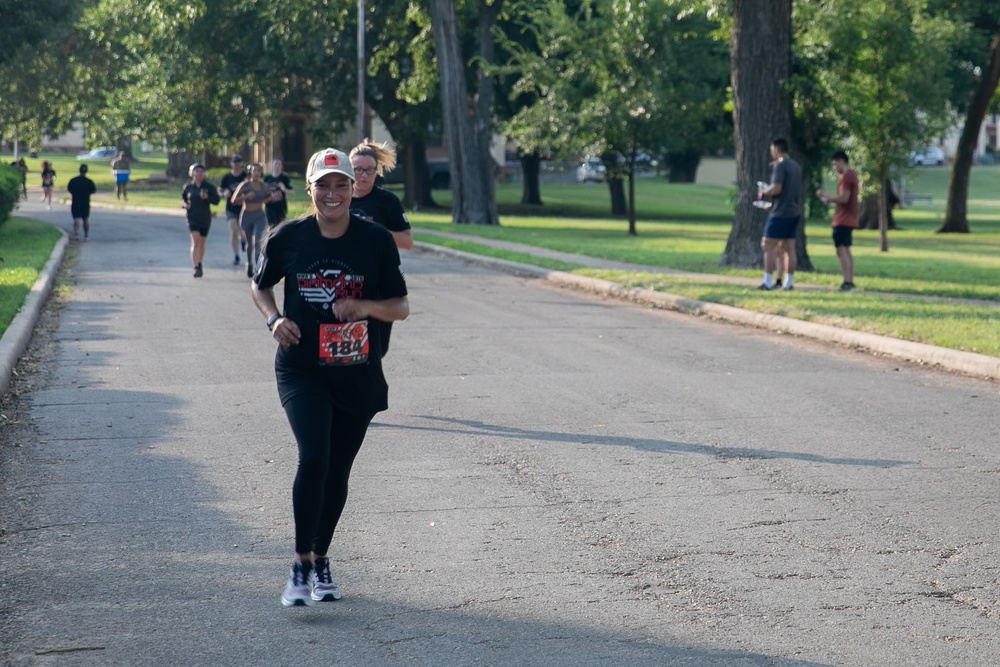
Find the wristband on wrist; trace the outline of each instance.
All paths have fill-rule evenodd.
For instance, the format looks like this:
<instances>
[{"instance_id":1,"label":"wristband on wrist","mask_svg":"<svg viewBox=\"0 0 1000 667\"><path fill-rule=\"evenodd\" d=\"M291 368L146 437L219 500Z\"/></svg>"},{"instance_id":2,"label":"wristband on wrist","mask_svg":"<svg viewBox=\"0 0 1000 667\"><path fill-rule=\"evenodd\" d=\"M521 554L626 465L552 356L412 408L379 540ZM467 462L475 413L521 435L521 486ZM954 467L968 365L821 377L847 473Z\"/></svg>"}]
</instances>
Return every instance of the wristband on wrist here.
<instances>
[{"instance_id":1,"label":"wristband on wrist","mask_svg":"<svg viewBox=\"0 0 1000 667\"><path fill-rule=\"evenodd\" d=\"M271 330L275 322L281 317L280 313L276 312L270 316L267 320L266 325L269 331Z\"/></svg>"}]
</instances>

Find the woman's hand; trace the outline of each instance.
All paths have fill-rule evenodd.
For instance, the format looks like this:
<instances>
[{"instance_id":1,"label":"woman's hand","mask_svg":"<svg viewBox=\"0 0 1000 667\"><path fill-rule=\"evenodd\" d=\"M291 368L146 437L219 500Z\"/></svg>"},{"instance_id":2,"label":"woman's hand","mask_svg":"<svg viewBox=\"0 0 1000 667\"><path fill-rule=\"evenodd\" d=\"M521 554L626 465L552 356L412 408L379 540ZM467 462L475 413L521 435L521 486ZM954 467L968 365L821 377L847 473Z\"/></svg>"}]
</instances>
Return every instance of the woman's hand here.
<instances>
[{"instance_id":1,"label":"woman's hand","mask_svg":"<svg viewBox=\"0 0 1000 667\"><path fill-rule=\"evenodd\" d=\"M284 317L279 317L272 326L272 337L281 345L286 348L299 343L301 335L301 331L296 323L288 318Z\"/></svg>"},{"instance_id":2,"label":"woman's hand","mask_svg":"<svg viewBox=\"0 0 1000 667\"><path fill-rule=\"evenodd\" d=\"M369 301L349 298L343 298L335 301L333 307L333 314L340 320L344 322L356 321L367 318L370 313L370 308Z\"/></svg>"}]
</instances>

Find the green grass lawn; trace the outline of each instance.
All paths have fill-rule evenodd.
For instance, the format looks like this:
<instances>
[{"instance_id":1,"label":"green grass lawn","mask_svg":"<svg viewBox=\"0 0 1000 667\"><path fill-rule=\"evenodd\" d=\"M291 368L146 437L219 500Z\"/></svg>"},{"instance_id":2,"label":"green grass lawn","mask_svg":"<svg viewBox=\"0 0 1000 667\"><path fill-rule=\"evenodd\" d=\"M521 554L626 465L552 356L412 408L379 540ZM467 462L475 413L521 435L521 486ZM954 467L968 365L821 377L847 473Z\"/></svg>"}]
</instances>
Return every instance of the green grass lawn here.
<instances>
[{"instance_id":1,"label":"green grass lawn","mask_svg":"<svg viewBox=\"0 0 1000 667\"><path fill-rule=\"evenodd\" d=\"M0 265L0 335L6 330L23 305L24 301L48 260L56 243L60 237L60 231L54 226L28 218L15 217L0 226L0 256L4 257Z\"/></svg>"},{"instance_id":2,"label":"green grass lawn","mask_svg":"<svg viewBox=\"0 0 1000 667\"><path fill-rule=\"evenodd\" d=\"M862 291L847 294L801 289L791 293L759 293L740 284L649 273L601 271L494 249L475 242L477 237L501 239L568 252L646 265L667 267L706 274L760 278L760 270L718 266L732 220L729 186L670 184L661 179L646 178L637 181L637 236L627 235L627 220L609 217L609 192L606 184L542 183L543 207L520 205L521 185L501 182L497 189L501 226L452 225L450 221L450 190L433 191L440 208L408 213L418 240L610 279L629 286L642 286L705 300L850 328L1000 356L997 316L1000 298L1000 166L978 166L972 169L969 205L971 234L935 234L942 221L949 168L919 167L908 176L907 189L934 197L931 203L918 203L894 213L900 229L889 231L889 252L880 252L878 231L855 232L856 281ZM834 288L841 282L828 222L810 221L806 227L809 255L816 271L798 273L796 282ZM176 208L181 182L160 185L130 184L129 205ZM91 164L91 174L102 192L97 199L115 200L110 164ZM71 155L56 160L58 195L80 163ZM133 166L133 179L166 167L166 158L152 154ZM297 195L290 203L290 216L302 214L308 206L302 178L294 179ZM465 243L421 233L421 229L445 231L469 237ZM995 302L997 306L958 302L953 299ZM209 178L217 183L224 170L213 170ZM36 181L38 160L28 161Z\"/></svg>"}]
</instances>

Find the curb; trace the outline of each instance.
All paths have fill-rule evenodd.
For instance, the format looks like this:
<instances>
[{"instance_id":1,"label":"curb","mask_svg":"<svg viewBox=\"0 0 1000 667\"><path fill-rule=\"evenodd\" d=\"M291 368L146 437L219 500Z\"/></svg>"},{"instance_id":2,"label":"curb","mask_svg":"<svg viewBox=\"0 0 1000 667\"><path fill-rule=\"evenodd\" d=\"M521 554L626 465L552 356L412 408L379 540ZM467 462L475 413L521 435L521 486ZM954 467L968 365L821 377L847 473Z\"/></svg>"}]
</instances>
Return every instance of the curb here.
<instances>
[{"instance_id":1,"label":"curb","mask_svg":"<svg viewBox=\"0 0 1000 667\"><path fill-rule=\"evenodd\" d=\"M614 282L575 275L502 259L486 257L423 242L414 242L414 249L453 257L521 276L544 279L556 284L634 303L751 326L780 333L787 333L893 357L921 365L932 366L945 370L995 381L1000 380L1000 358L903 340L881 335L856 331L769 314L759 313L725 305L701 301L677 295L638 288L627 288Z\"/></svg>"},{"instance_id":2,"label":"curb","mask_svg":"<svg viewBox=\"0 0 1000 667\"><path fill-rule=\"evenodd\" d=\"M50 257L31 289L24 302L11 324L0 339L0 396L7 394L14 368L30 342L41 313L42 308L51 292L55 276L62 262L70 238L64 231L61 238L56 244Z\"/></svg>"}]
</instances>

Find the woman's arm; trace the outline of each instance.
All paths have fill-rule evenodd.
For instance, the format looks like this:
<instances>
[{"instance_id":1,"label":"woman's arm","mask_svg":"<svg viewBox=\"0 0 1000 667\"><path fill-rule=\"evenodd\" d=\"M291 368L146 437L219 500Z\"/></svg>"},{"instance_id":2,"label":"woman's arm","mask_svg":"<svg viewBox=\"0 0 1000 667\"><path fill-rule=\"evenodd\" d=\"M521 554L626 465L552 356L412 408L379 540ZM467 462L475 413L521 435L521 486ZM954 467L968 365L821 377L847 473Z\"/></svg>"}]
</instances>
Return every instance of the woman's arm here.
<instances>
[{"instance_id":1,"label":"woman's arm","mask_svg":"<svg viewBox=\"0 0 1000 667\"><path fill-rule=\"evenodd\" d=\"M356 321L370 317L381 321L388 322L407 319L409 312L408 297L397 297L383 300L357 299L339 299L334 302L333 313L340 321Z\"/></svg>"},{"instance_id":2,"label":"woman's arm","mask_svg":"<svg viewBox=\"0 0 1000 667\"><path fill-rule=\"evenodd\" d=\"M400 231L391 231L396 247L402 249L411 249L413 245L412 229L407 229Z\"/></svg>"},{"instance_id":3,"label":"woman's arm","mask_svg":"<svg viewBox=\"0 0 1000 667\"><path fill-rule=\"evenodd\" d=\"M251 283L251 291L254 302L267 321L277 313L278 316L271 325L270 329L275 340L285 347L299 343L301 332L297 324L289 318L281 316L275 300L273 288L259 288L256 283Z\"/></svg>"}]
</instances>

